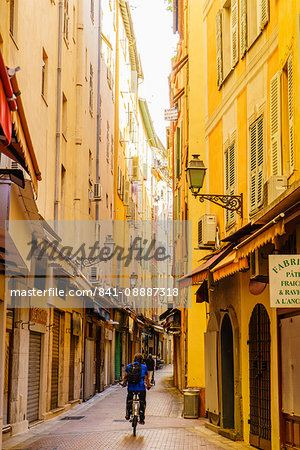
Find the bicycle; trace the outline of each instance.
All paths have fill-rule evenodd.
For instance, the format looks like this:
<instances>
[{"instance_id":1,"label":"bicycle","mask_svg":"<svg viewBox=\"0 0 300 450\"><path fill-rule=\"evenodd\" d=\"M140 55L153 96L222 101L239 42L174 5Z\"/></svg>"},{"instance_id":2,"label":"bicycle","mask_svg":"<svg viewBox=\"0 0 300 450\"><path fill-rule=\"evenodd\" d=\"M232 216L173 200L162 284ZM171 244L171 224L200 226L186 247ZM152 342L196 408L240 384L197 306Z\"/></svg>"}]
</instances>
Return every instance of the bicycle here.
<instances>
[{"instance_id":1,"label":"bicycle","mask_svg":"<svg viewBox=\"0 0 300 450\"><path fill-rule=\"evenodd\" d=\"M129 421L132 423L133 432L133 436L136 437L136 430L138 422L140 422L140 399L139 397L140 391L134 391L133 394L132 406L131 413ZM126 384L122 383L120 383L122 387L126 387ZM147 390L151 389L147 386Z\"/></svg>"},{"instance_id":2,"label":"bicycle","mask_svg":"<svg viewBox=\"0 0 300 450\"><path fill-rule=\"evenodd\" d=\"M139 413L140 409L140 405L139 392L137 391L133 393L132 408L132 413L130 418L130 422L132 422L133 431L133 435L135 438L136 434L136 430L137 424L138 423L140 419L140 415Z\"/></svg>"}]
</instances>

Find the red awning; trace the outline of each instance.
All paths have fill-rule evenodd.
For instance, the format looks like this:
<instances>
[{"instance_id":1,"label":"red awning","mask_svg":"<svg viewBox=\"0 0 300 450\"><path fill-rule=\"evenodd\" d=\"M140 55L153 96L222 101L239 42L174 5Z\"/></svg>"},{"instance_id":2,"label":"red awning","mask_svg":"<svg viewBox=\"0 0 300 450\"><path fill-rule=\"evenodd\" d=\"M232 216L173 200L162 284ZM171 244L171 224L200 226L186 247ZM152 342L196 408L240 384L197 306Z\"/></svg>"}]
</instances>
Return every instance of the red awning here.
<instances>
[{"instance_id":1,"label":"red awning","mask_svg":"<svg viewBox=\"0 0 300 450\"><path fill-rule=\"evenodd\" d=\"M209 270L216 265L221 259L227 255L231 246L224 248L220 253L215 254L204 263L199 266L191 272L181 277L178 281L180 288L183 288L193 284L193 285L202 283L204 280L208 280Z\"/></svg>"},{"instance_id":2,"label":"red awning","mask_svg":"<svg viewBox=\"0 0 300 450\"><path fill-rule=\"evenodd\" d=\"M0 50L0 124L4 135L0 141L0 152L4 154L14 161L18 162L27 172L30 176L36 195L38 188L37 180L41 180L41 175L31 139L22 100L20 95L20 91L14 71L11 71L11 78L9 77L8 70L5 64Z\"/></svg>"}]
</instances>

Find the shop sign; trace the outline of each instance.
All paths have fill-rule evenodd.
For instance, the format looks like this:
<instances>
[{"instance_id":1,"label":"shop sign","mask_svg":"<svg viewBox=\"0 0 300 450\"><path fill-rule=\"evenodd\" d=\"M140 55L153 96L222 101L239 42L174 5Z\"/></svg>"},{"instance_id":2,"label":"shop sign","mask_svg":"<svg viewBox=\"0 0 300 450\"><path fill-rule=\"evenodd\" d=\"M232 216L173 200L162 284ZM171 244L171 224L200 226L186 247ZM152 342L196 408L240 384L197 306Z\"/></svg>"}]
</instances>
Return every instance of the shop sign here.
<instances>
[{"instance_id":1,"label":"shop sign","mask_svg":"<svg viewBox=\"0 0 300 450\"><path fill-rule=\"evenodd\" d=\"M30 321L38 324L45 325L46 327L47 321L47 311L43 309L39 308L31 308L30 313Z\"/></svg>"},{"instance_id":2,"label":"shop sign","mask_svg":"<svg viewBox=\"0 0 300 450\"><path fill-rule=\"evenodd\" d=\"M300 307L300 255L269 255L269 272L270 294L270 306L278 308L281 307Z\"/></svg>"},{"instance_id":3,"label":"shop sign","mask_svg":"<svg viewBox=\"0 0 300 450\"><path fill-rule=\"evenodd\" d=\"M81 336L82 332L82 320L81 315L77 312L73 311L72 314L72 334L76 336Z\"/></svg>"},{"instance_id":4,"label":"shop sign","mask_svg":"<svg viewBox=\"0 0 300 450\"><path fill-rule=\"evenodd\" d=\"M165 120L168 121L176 121L178 118L178 110L175 106L174 108L166 109L164 111Z\"/></svg>"}]
</instances>

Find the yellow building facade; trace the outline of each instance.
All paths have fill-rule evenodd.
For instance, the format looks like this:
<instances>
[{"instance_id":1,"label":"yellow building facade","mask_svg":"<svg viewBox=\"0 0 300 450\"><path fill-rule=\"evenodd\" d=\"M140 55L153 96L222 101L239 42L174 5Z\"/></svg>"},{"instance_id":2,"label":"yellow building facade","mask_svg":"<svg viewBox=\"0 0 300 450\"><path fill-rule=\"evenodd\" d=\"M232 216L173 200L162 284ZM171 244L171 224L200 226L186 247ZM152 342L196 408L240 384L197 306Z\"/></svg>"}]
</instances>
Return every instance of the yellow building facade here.
<instances>
[{"instance_id":1,"label":"yellow building facade","mask_svg":"<svg viewBox=\"0 0 300 450\"><path fill-rule=\"evenodd\" d=\"M232 439L241 439L261 449L298 448L298 399L295 386L291 379L291 365L296 368L291 352L287 358L285 348L290 348L292 339L287 330L288 320L295 336L299 334L297 308L275 308L274 291L268 264L276 254L288 258L299 253L299 135L297 128L299 101L299 6L298 2L236 1L207 0L203 2L174 2L175 22L179 30L180 41L177 60L173 62L173 73L185 50L188 54L188 75L176 75L182 78L181 85L172 84L171 105L178 103L179 119L188 124L188 131L184 131L181 156L182 172L187 168L193 154L199 154L207 169L204 184L199 194L215 194L218 198L202 203L192 197L182 175L178 183L174 180L174 203L180 184L185 193L177 217L192 219L193 248L200 248L193 252L192 272L181 270L180 284L183 288L192 282L193 311L198 311L189 323L189 311L181 315L181 351L179 361L181 376L181 387L190 386L201 387L205 369L205 407L209 420L207 426L219 433ZM233 210L220 208L226 202L219 198L224 195L237 197L238 202ZM176 94L184 87L186 107L176 101ZM173 148L176 156L176 123L170 133L175 143ZM204 260L201 250L206 247L208 251ZM177 161L173 161L175 174Z\"/></svg>"}]
</instances>

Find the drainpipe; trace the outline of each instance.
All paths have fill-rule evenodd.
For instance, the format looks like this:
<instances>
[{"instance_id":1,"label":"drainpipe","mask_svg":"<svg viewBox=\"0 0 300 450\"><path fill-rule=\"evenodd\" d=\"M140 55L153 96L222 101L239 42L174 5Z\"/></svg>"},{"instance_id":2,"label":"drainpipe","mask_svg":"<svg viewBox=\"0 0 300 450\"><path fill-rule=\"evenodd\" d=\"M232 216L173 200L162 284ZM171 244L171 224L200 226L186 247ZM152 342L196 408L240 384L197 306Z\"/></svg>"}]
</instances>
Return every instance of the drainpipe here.
<instances>
[{"instance_id":1,"label":"drainpipe","mask_svg":"<svg viewBox=\"0 0 300 450\"><path fill-rule=\"evenodd\" d=\"M98 66L97 89L97 127L96 158L96 183L99 183L100 179L99 168L100 160L99 156L100 156L100 106L101 72L101 32L102 26L101 19L102 19L101 15L102 11L101 6L101 0L99 0L99 6L98 29ZM96 221L99 222L99 203L97 200L96 205Z\"/></svg>"},{"instance_id":2,"label":"drainpipe","mask_svg":"<svg viewBox=\"0 0 300 450\"><path fill-rule=\"evenodd\" d=\"M54 214L54 228L57 233L58 226L57 222L58 220L58 211L59 195L60 173L60 145L61 123L61 102L62 98L61 93L62 89L61 85L62 61L62 45L63 23L63 0L59 0L58 6L59 10L58 35L58 51L57 74L57 107L56 130L56 155L55 178L55 191Z\"/></svg>"}]
</instances>

